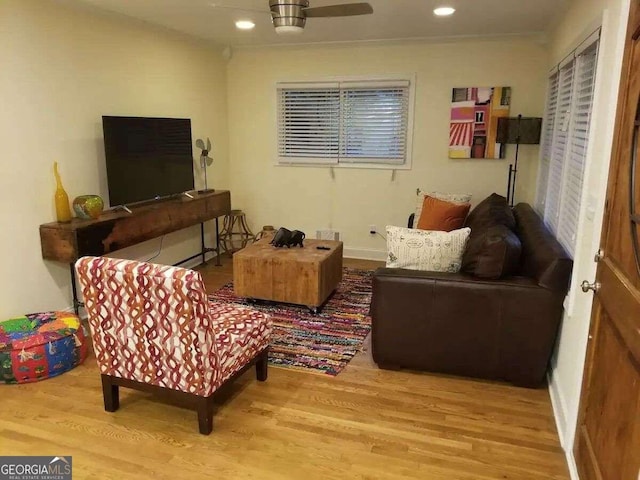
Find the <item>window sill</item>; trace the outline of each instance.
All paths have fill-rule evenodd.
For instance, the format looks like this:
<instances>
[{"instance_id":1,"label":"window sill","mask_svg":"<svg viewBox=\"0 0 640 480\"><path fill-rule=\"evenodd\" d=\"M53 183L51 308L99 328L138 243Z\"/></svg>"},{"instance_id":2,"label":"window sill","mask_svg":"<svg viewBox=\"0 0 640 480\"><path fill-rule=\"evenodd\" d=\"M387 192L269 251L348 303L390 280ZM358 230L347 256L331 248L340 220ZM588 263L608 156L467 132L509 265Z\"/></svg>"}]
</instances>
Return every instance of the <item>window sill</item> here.
<instances>
[{"instance_id":1,"label":"window sill","mask_svg":"<svg viewBox=\"0 0 640 480\"><path fill-rule=\"evenodd\" d=\"M383 170L411 170L411 164L386 164L364 163L282 163L276 162L273 166L280 167L305 167L326 168L349 169L360 169Z\"/></svg>"}]
</instances>

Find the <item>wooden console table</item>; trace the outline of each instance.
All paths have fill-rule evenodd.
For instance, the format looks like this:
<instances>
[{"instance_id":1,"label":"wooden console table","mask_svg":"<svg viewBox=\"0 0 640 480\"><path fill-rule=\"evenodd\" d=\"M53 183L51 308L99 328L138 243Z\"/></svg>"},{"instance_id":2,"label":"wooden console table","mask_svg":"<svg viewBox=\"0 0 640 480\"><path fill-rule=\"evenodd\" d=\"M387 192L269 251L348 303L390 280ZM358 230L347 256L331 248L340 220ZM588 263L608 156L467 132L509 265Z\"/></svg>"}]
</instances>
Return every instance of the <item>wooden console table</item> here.
<instances>
[{"instance_id":1,"label":"wooden console table","mask_svg":"<svg viewBox=\"0 0 640 480\"><path fill-rule=\"evenodd\" d=\"M199 223L201 228L201 252L174 264L180 265L201 255L204 264L206 252L216 252L217 264L220 265L220 250L218 217L228 215L231 210L230 192L225 189L200 194L193 192L193 198L183 197L166 200L160 200L130 207L131 213L116 209L105 211L98 219L92 220L73 219L66 223L52 222L40 226L40 234L43 259L70 263L74 308L77 313L82 303L78 301L75 277L74 263L79 258L86 255L101 256ZM216 236L216 248L205 247L204 230L204 222L215 218Z\"/></svg>"}]
</instances>

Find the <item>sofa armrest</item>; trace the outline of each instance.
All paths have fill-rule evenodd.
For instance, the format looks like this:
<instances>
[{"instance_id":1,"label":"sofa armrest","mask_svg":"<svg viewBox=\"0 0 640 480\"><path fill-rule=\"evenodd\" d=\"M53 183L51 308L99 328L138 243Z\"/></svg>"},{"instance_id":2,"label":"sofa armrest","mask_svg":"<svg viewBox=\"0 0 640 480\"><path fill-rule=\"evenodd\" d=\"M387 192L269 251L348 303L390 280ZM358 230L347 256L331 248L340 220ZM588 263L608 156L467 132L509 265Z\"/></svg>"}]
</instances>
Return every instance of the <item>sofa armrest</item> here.
<instances>
[{"instance_id":1,"label":"sofa armrest","mask_svg":"<svg viewBox=\"0 0 640 480\"><path fill-rule=\"evenodd\" d=\"M554 343L562 311L562 298L550 290L538 286L533 278L517 277L494 281L474 278L470 275L381 268L376 271L373 278L372 317L372 343L374 360L381 366L413 368L469 376L507 380L520 385L537 386L543 381Z\"/></svg>"}]
</instances>

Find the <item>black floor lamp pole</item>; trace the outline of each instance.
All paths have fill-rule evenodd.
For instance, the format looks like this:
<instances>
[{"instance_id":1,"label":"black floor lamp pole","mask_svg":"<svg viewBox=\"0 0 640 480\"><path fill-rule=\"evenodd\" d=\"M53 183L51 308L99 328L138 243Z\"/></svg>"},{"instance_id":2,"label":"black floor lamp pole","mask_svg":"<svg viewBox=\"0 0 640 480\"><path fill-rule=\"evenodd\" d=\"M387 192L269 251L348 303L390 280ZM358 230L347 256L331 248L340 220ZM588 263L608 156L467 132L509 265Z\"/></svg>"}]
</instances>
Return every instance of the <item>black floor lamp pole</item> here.
<instances>
[{"instance_id":1,"label":"black floor lamp pole","mask_svg":"<svg viewBox=\"0 0 640 480\"><path fill-rule=\"evenodd\" d=\"M507 192L507 202L509 206L513 207L514 205L516 184L516 180L518 164L518 159L520 140L520 123L523 115L518 115L517 119L516 132L516 137L515 141L516 147L514 164L510 164L509 168L509 172Z\"/></svg>"},{"instance_id":2,"label":"black floor lamp pole","mask_svg":"<svg viewBox=\"0 0 640 480\"><path fill-rule=\"evenodd\" d=\"M516 182L516 178L518 166L519 143L517 140L516 146L515 159L513 169L511 170L513 174L513 178L511 182L511 190L509 193L509 204L512 208L514 206L515 198Z\"/></svg>"},{"instance_id":3,"label":"black floor lamp pole","mask_svg":"<svg viewBox=\"0 0 640 480\"><path fill-rule=\"evenodd\" d=\"M510 164L509 167L508 179L507 190L506 189L507 194L506 196L508 205L511 205L510 196L511 192L511 188L513 171L513 164Z\"/></svg>"}]
</instances>

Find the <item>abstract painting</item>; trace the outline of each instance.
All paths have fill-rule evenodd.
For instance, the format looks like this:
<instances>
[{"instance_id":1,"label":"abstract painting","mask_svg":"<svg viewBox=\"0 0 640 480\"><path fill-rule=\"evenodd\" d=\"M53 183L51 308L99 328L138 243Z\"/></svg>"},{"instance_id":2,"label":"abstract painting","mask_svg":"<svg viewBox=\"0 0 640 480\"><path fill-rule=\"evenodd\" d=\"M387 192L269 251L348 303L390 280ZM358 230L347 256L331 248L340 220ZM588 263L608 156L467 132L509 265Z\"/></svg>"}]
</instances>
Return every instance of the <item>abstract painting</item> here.
<instances>
[{"instance_id":1,"label":"abstract painting","mask_svg":"<svg viewBox=\"0 0 640 480\"><path fill-rule=\"evenodd\" d=\"M509 117L511 94L511 87L470 87L466 88L454 88L452 94L450 125L449 158L462 159L505 158L504 146L496 142L498 118L503 117Z\"/></svg>"}]
</instances>

